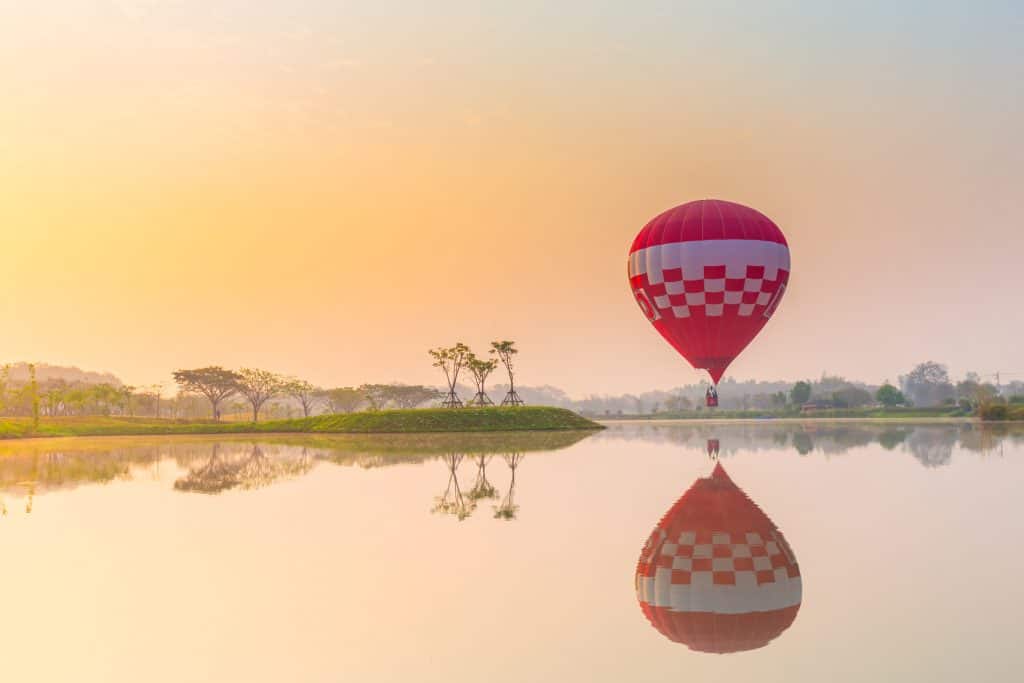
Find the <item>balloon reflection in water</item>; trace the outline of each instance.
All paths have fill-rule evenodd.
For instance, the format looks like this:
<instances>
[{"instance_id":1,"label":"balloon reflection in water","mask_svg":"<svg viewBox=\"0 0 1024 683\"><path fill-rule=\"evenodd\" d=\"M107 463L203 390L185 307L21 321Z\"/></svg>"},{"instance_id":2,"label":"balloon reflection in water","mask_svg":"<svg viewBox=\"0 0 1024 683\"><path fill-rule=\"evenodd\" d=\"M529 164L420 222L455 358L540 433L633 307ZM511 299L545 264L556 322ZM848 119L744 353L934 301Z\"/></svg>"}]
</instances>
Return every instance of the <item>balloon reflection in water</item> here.
<instances>
[{"instance_id":1,"label":"balloon reflection in water","mask_svg":"<svg viewBox=\"0 0 1024 683\"><path fill-rule=\"evenodd\" d=\"M710 476L698 479L666 513L645 544L636 569L635 586L640 607L653 626L665 636L698 652L727 653L756 649L768 644L792 624L801 605L802 587L798 563L783 536L771 520L731 480L719 462Z\"/></svg>"}]
</instances>

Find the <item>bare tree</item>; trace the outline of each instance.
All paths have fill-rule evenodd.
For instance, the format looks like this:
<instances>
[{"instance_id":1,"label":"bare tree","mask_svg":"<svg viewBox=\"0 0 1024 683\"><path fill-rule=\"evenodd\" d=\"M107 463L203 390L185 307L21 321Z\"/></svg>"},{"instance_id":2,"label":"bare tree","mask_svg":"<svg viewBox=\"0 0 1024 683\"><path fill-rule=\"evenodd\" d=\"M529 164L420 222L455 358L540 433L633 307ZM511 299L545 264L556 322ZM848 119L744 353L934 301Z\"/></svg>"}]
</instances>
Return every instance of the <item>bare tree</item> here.
<instances>
[{"instance_id":1,"label":"bare tree","mask_svg":"<svg viewBox=\"0 0 1024 683\"><path fill-rule=\"evenodd\" d=\"M441 368L445 374L448 386L448 394L441 406L451 408L464 406L455 390L459 373L465 363L467 357L470 353L469 347L459 341L454 347L441 347L427 351L434 360L433 366Z\"/></svg>"},{"instance_id":2,"label":"bare tree","mask_svg":"<svg viewBox=\"0 0 1024 683\"><path fill-rule=\"evenodd\" d=\"M239 390L240 374L217 366L211 366L203 368L188 370L178 370L173 373L173 377L183 392L202 394L210 401L214 420L220 420L220 405L222 401L236 394Z\"/></svg>"},{"instance_id":3,"label":"bare tree","mask_svg":"<svg viewBox=\"0 0 1024 683\"><path fill-rule=\"evenodd\" d=\"M316 403L323 394L321 390L308 381L295 378L289 378L284 383L282 388L284 392L299 402L303 411L304 417L309 418Z\"/></svg>"},{"instance_id":4,"label":"bare tree","mask_svg":"<svg viewBox=\"0 0 1024 683\"><path fill-rule=\"evenodd\" d=\"M270 371L246 368L242 368L238 372L239 379L237 381L238 391L249 401L253 412L253 422L258 422L260 410L267 401L281 393L284 383L280 376Z\"/></svg>"},{"instance_id":5,"label":"bare tree","mask_svg":"<svg viewBox=\"0 0 1024 683\"><path fill-rule=\"evenodd\" d=\"M493 401L487 396L485 389L485 384L488 377L497 367L498 361L494 359L483 360L478 358L471 351L467 356L465 362L465 367L469 370L473 377L477 390L475 395L468 405L473 405L482 406L493 405Z\"/></svg>"},{"instance_id":6,"label":"bare tree","mask_svg":"<svg viewBox=\"0 0 1024 683\"><path fill-rule=\"evenodd\" d=\"M509 389L501 404L502 406L510 405L514 406L523 405L523 401L516 392L514 382L514 370L512 357L519 352L513 341L507 340L493 341L491 345L490 353L497 356L501 363L505 366L509 380Z\"/></svg>"}]
</instances>

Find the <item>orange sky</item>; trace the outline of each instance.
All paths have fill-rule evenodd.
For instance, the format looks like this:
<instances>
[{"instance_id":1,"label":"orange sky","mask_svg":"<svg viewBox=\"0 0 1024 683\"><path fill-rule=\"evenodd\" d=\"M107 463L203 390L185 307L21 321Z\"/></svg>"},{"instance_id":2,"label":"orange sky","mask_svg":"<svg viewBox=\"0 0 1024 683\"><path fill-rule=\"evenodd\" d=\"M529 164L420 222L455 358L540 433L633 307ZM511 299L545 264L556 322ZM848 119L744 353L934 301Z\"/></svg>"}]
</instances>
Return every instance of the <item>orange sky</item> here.
<instances>
[{"instance_id":1,"label":"orange sky","mask_svg":"<svg viewBox=\"0 0 1024 683\"><path fill-rule=\"evenodd\" d=\"M794 276L778 314L731 369L736 377L799 378L827 371L880 382L927 358L948 362L953 372L1024 371L1020 358L1022 218L1022 64L998 37L1021 23L1019 15L958 17L950 8L931 16L865 16L822 15L810 4L760 18L682 5L628 15L611 8L480 7L461 2L435 13L424 5L298 3L289 9L247 10L236 2L69 2L57 9L0 7L0 80L6 105L0 109L1 361L36 360L112 371L136 385L166 380L174 368L214 363L261 366L331 385L379 381L438 382L425 349L461 339L482 350L493 337L519 340L523 384L555 384L577 395L662 388L700 379L645 322L626 287L625 256L633 236L650 217L673 205L701 197L722 197L757 207L781 225L791 244Z\"/></svg>"}]
</instances>

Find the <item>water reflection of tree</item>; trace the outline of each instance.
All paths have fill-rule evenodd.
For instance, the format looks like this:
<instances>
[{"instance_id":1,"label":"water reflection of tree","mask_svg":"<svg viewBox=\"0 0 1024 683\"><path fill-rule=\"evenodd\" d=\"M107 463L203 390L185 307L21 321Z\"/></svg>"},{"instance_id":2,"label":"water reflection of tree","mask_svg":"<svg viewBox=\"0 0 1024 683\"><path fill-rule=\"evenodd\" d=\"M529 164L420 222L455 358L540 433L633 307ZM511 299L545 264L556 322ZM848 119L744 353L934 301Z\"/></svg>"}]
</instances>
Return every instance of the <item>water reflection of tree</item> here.
<instances>
[{"instance_id":1,"label":"water reflection of tree","mask_svg":"<svg viewBox=\"0 0 1024 683\"><path fill-rule=\"evenodd\" d=\"M518 513L519 507L514 501L516 478L516 470L524 455L520 453L511 453L503 456L504 459L510 471L510 481L508 489L506 493L499 504L493 508L494 512L494 518L509 521L515 519Z\"/></svg>"},{"instance_id":2,"label":"water reflection of tree","mask_svg":"<svg viewBox=\"0 0 1024 683\"><path fill-rule=\"evenodd\" d=\"M458 479L458 468L464 458L462 454L450 453L443 456L442 460L446 463L449 473L447 487L442 495L435 497L435 503L431 511L437 513L455 516L460 521L464 520L472 514L476 507L476 501L470 499L462 492Z\"/></svg>"},{"instance_id":3,"label":"water reflection of tree","mask_svg":"<svg viewBox=\"0 0 1024 683\"><path fill-rule=\"evenodd\" d=\"M827 456L844 454L853 449L877 443L886 450L896 450L900 446L927 467L941 466L951 462L952 447L958 444L964 449L979 452L991 452L1007 442L1016 444L1024 441L1024 428L1012 425L959 424L867 423L835 423L806 421L797 423L774 423L736 424L718 423L684 424L674 423L615 426L593 438L600 439L639 440L670 443L703 450L699 443L713 434L721 437L723 458L739 452L752 452L789 447L801 455L821 453Z\"/></svg>"},{"instance_id":4,"label":"water reflection of tree","mask_svg":"<svg viewBox=\"0 0 1024 683\"><path fill-rule=\"evenodd\" d=\"M472 488L467 492L466 496L472 501L476 501L497 498L497 489L487 480L486 468L492 456L480 454L476 456L477 470L476 478Z\"/></svg>"},{"instance_id":5,"label":"water reflection of tree","mask_svg":"<svg viewBox=\"0 0 1024 683\"><path fill-rule=\"evenodd\" d=\"M185 476L175 481L174 488L179 491L210 494L215 494L236 488L247 490L265 487L282 479L302 475L309 471L314 464L305 447L296 458L276 458L268 456L260 444L252 444L247 452L225 452L220 443L216 443L212 445L210 458L198 467L191 468Z\"/></svg>"},{"instance_id":6,"label":"water reflection of tree","mask_svg":"<svg viewBox=\"0 0 1024 683\"><path fill-rule=\"evenodd\" d=\"M913 457L926 467L935 467L947 465L951 462L953 448L957 441L958 434L957 430L940 427L919 427L909 434L906 440L906 445Z\"/></svg>"}]
</instances>

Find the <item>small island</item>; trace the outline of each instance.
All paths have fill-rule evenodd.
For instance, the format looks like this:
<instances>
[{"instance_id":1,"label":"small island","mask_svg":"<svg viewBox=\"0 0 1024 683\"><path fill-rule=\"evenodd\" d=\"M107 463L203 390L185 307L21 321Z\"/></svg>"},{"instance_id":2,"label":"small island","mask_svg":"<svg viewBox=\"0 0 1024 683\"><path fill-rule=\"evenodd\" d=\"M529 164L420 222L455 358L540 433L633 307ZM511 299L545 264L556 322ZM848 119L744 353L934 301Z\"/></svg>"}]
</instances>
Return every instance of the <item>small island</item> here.
<instances>
[{"instance_id":1,"label":"small island","mask_svg":"<svg viewBox=\"0 0 1024 683\"><path fill-rule=\"evenodd\" d=\"M192 434L266 434L270 433L343 434L393 434L410 433L597 430L605 427L566 409L543 406L500 406L496 407L468 407L455 410L444 408L402 409L319 415L305 418L251 422L230 422L207 420L181 420L138 417L91 416L73 417L43 417L36 423L30 418L0 418L0 439L40 437L159 435Z\"/></svg>"}]
</instances>

